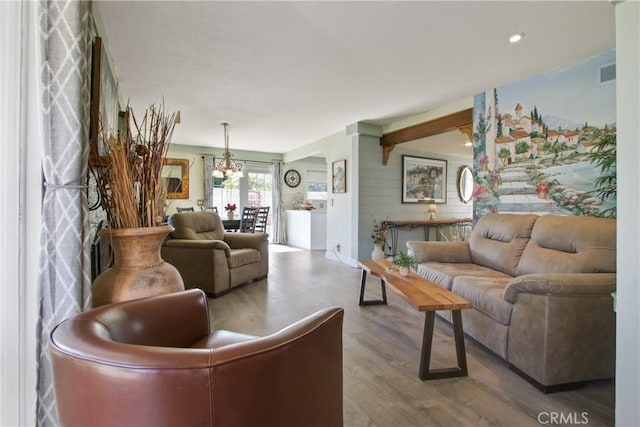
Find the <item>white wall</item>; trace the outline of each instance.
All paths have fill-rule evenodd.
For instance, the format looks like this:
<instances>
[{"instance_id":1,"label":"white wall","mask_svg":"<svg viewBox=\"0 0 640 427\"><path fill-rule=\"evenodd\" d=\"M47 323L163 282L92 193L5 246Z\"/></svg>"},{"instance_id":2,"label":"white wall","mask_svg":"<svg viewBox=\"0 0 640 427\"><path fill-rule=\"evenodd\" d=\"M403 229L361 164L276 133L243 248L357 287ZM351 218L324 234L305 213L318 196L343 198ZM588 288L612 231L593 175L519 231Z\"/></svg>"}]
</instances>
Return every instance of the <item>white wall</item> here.
<instances>
[{"instance_id":1,"label":"white wall","mask_svg":"<svg viewBox=\"0 0 640 427\"><path fill-rule=\"evenodd\" d=\"M285 210L294 209L294 198L301 195L306 200L307 178L307 171L311 170L318 171L323 171L327 172L327 182L329 185L329 192L328 196L330 196L330 172L327 171L327 163L325 157L309 157L302 159L285 163L283 169L283 176L288 170L293 169L299 172L301 177L301 182L297 187L292 188L283 183L282 186L282 196L283 206ZM316 200L312 202L315 208L325 210L328 204L328 200L321 202ZM319 205L322 203L324 206Z\"/></svg>"},{"instance_id":2,"label":"white wall","mask_svg":"<svg viewBox=\"0 0 640 427\"><path fill-rule=\"evenodd\" d=\"M318 140L304 145L288 152L283 155L283 162L287 163L306 158L315 156L326 157L328 152L331 150L331 146L335 144L336 140L344 137L344 131L341 131Z\"/></svg>"},{"instance_id":3,"label":"white wall","mask_svg":"<svg viewBox=\"0 0 640 427\"><path fill-rule=\"evenodd\" d=\"M283 169L285 171L291 168L302 168L309 161L308 156L325 155L324 161L327 169L328 189L328 198L326 206L327 212L327 256L336 259L347 258L351 250L350 237L352 233L352 223L350 216L353 209L352 197L354 189L351 148L351 141L343 130L285 154L282 159L286 162ZM333 194L331 190L331 168L332 162L341 159L347 159L347 193ZM341 243L341 253L337 257L332 253L337 243ZM289 194L287 186L283 184L285 189L284 196L285 206L288 200Z\"/></svg>"},{"instance_id":4,"label":"white wall","mask_svg":"<svg viewBox=\"0 0 640 427\"><path fill-rule=\"evenodd\" d=\"M617 80L616 84L617 106L617 148L618 152L617 167L618 174L617 219L618 232L617 269L617 328L616 395L616 426L640 426L640 420L640 325L640 225L638 221L638 213L640 209L640 123L640 88L639 84L640 66L640 4L636 1L627 1L615 5L616 27L616 54Z\"/></svg>"},{"instance_id":5,"label":"white wall","mask_svg":"<svg viewBox=\"0 0 640 427\"><path fill-rule=\"evenodd\" d=\"M351 151L351 142L344 131L332 136L327 142L326 162L327 166L329 184L327 206L327 249L326 256L337 260L344 259L348 259L351 248L350 237L352 234L352 227L351 214L353 209L352 196L354 189L354 184L353 165ZM332 193L332 165L335 160L346 159L347 184L346 193ZM337 244L340 244L341 250L339 254L335 255L334 250Z\"/></svg>"}]
</instances>

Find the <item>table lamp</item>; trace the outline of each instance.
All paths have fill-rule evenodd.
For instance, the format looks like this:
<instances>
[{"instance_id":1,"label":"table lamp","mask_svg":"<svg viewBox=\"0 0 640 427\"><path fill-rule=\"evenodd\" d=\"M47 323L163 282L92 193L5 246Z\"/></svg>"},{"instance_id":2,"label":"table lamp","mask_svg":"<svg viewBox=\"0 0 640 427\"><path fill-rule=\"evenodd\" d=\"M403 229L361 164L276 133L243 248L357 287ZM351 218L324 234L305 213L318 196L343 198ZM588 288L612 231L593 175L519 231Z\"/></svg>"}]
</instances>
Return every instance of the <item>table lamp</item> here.
<instances>
[{"instance_id":1,"label":"table lamp","mask_svg":"<svg viewBox=\"0 0 640 427\"><path fill-rule=\"evenodd\" d=\"M429 204L428 207L429 219L431 220L435 220L436 218L437 207L436 204Z\"/></svg>"}]
</instances>

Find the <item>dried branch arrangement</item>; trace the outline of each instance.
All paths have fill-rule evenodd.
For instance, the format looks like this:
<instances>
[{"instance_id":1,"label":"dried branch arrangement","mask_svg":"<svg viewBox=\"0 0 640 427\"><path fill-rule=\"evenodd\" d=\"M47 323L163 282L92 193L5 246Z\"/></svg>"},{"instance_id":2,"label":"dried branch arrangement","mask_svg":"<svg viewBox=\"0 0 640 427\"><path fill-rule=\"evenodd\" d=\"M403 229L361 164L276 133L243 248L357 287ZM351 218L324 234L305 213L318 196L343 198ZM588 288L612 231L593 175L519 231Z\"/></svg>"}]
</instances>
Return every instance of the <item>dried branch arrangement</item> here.
<instances>
[{"instance_id":1,"label":"dried branch arrangement","mask_svg":"<svg viewBox=\"0 0 640 427\"><path fill-rule=\"evenodd\" d=\"M128 105L124 116L127 126L125 134L120 133L117 138L111 135L107 139L103 132L97 133L107 140L108 156L99 156L97 144L91 144L91 152L89 158L89 168L96 181L101 200L100 205L105 210L110 228L131 228L156 226L163 220L157 216L157 207L161 197L162 189L161 172L176 122L176 113L170 114L166 113L163 105L151 105L147 110L139 123ZM132 133L132 124L136 134Z\"/></svg>"}]
</instances>

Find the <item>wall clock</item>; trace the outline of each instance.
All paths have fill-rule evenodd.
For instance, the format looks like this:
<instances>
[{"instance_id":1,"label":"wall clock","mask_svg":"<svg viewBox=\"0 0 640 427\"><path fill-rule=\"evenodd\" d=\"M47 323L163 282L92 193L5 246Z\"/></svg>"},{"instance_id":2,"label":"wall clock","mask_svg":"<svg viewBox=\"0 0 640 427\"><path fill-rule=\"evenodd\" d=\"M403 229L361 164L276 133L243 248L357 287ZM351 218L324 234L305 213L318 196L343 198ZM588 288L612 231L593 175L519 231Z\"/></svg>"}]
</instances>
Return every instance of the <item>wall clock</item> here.
<instances>
[{"instance_id":1,"label":"wall clock","mask_svg":"<svg viewBox=\"0 0 640 427\"><path fill-rule=\"evenodd\" d=\"M292 188L293 188L297 187L300 183L301 182L301 178L300 174L297 170L291 169L286 172L284 176L284 180L287 185Z\"/></svg>"}]
</instances>

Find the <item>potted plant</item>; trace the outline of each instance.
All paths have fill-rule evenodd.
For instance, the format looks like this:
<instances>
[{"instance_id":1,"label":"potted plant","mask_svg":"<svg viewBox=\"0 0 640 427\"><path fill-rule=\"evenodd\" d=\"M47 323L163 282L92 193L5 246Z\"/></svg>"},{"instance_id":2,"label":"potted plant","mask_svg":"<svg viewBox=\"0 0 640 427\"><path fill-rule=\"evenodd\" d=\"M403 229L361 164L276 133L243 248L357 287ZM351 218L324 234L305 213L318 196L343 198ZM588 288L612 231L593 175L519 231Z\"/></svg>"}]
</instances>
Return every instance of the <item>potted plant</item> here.
<instances>
[{"instance_id":1,"label":"potted plant","mask_svg":"<svg viewBox=\"0 0 640 427\"><path fill-rule=\"evenodd\" d=\"M237 208L236 204L228 203L227 203L224 208L227 213L227 217L229 220L233 220L234 218L234 213Z\"/></svg>"},{"instance_id":2,"label":"potted plant","mask_svg":"<svg viewBox=\"0 0 640 427\"><path fill-rule=\"evenodd\" d=\"M417 268L418 262L417 258L401 250L393 259L393 264L399 266L399 272L401 276L408 276L409 270L413 268L413 269Z\"/></svg>"},{"instance_id":3,"label":"potted plant","mask_svg":"<svg viewBox=\"0 0 640 427\"><path fill-rule=\"evenodd\" d=\"M93 307L109 303L184 290L182 278L175 268L161 259L160 248L165 238L174 228L162 223L163 217L158 214L162 205L163 183L161 177L161 172L178 114L166 114L163 106L152 105L145 112L143 119L139 123L129 105L125 112L126 131L118 133L117 138L100 131L96 133L106 147L106 155L100 155L97 141L90 141L89 171L95 180L100 199L100 204L106 215L109 227L98 232L98 236L108 240L114 253L114 263L94 280L92 287Z\"/></svg>"},{"instance_id":4,"label":"potted plant","mask_svg":"<svg viewBox=\"0 0 640 427\"><path fill-rule=\"evenodd\" d=\"M384 252L383 247L386 241L387 235L387 230L386 225L381 222L379 222L374 219L374 224L373 231L371 237L373 241L374 245L374 250L372 251L371 258L373 260L379 260L384 258Z\"/></svg>"}]
</instances>

